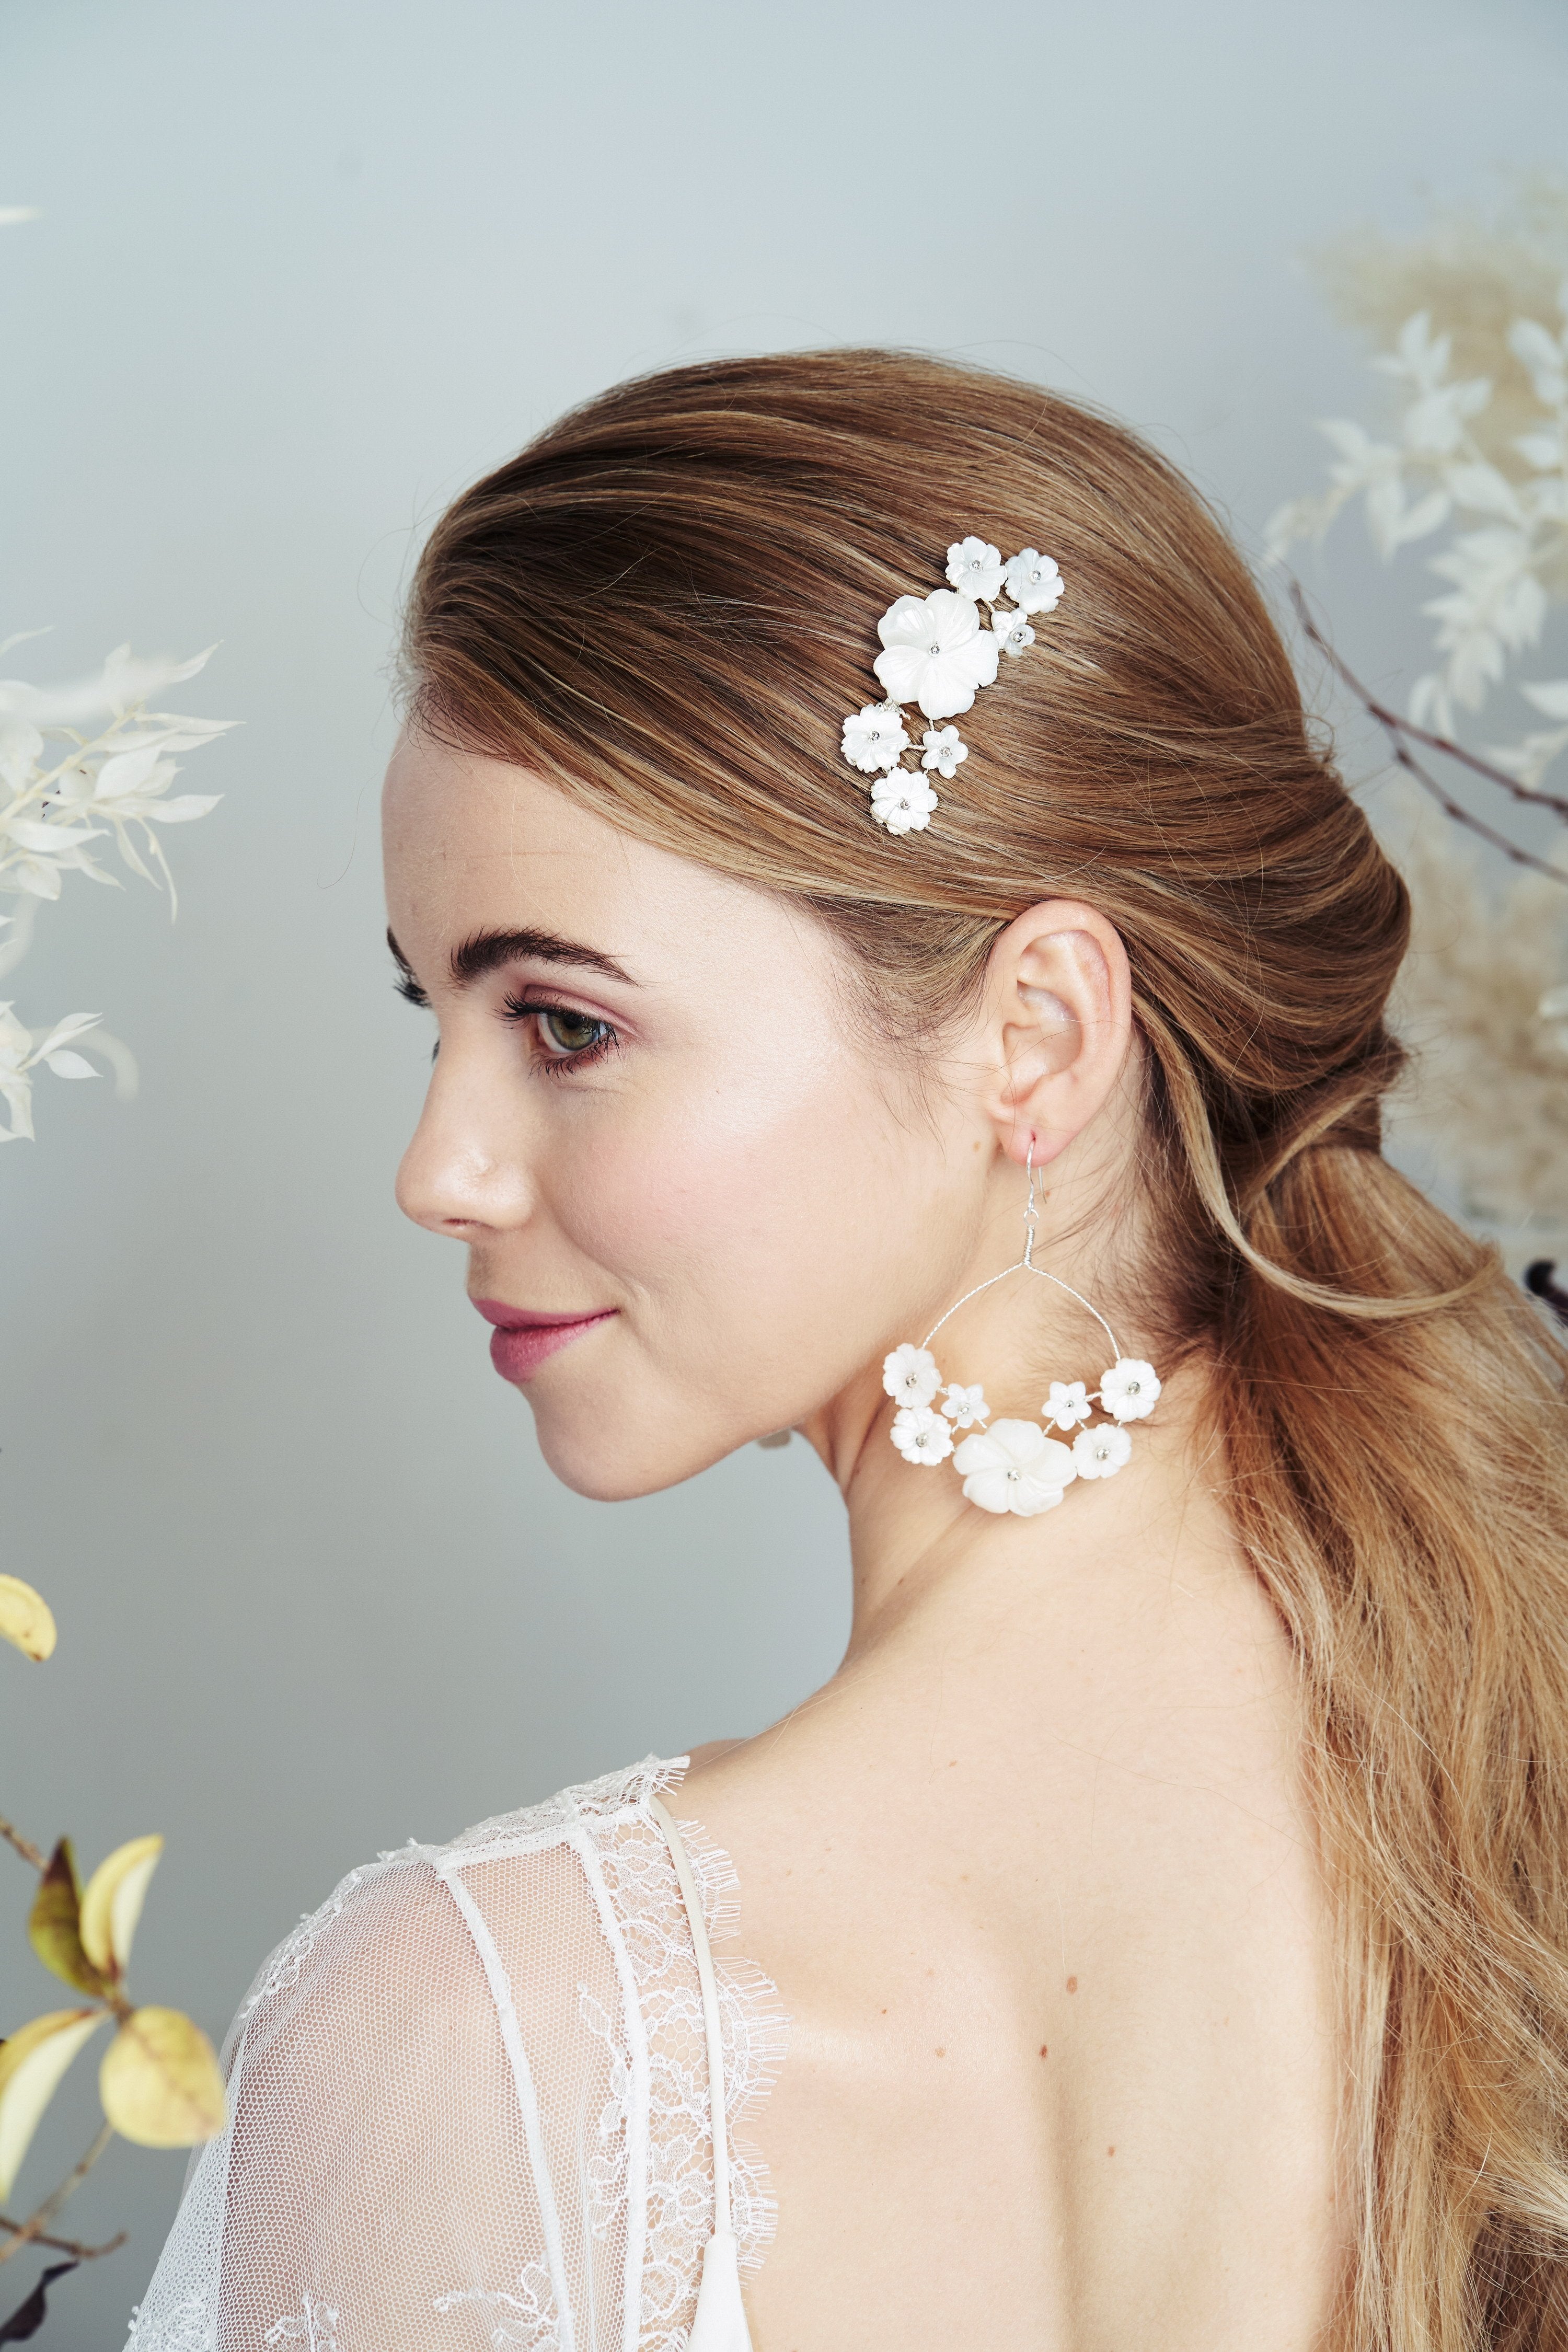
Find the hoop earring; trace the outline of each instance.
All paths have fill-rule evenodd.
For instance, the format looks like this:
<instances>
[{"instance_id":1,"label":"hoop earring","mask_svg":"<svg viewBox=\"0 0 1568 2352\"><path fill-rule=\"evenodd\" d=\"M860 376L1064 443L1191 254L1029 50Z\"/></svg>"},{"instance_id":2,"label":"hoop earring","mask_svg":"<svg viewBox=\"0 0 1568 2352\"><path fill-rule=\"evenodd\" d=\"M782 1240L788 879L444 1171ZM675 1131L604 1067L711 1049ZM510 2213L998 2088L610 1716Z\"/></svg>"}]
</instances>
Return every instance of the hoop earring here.
<instances>
[{"instance_id":1,"label":"hoop earring","mask_svg":"<svg viewBox=\"0 0 1568 2352\"><path fill-rule=\"evenodd\" d=\"M975 1286L947 1309L919 1346L905 1342L885 1357L883 1388L900 1405L889 1433L903 1459L916 1466L936 1466L950 1457L963 1479L964 1498L989 1513L1033 1517L1059 1504L1069 1483L1113 1476L1131 1455L1131 1440L1125 1424L1150 1416L1163 1386L1152 1363L1122 1356L1110 1324L1083 1295L1032 1262L1038 1224L1032 1133L1027 1156L1028 1188L1023 1255L1014 1265ZM1113 1360L1092 1393L1083 1381L1052 1381L1042 1412L1046 1423L1003 1418L992 1423L982 1385L946 1384L929 1345L950 1318L981 1293L1020 1272L1048 1281L1085 1307L1105 1331ZM1069 1445L1046 1433L1049 1428L1077 1433ZM954 1433L975 1431L954 1446ZM944 1398L939 1412L933 1403L940 1389ZM1096 1405L1108 1419L1092 1421Z\"/></svg>"}]
</instances>

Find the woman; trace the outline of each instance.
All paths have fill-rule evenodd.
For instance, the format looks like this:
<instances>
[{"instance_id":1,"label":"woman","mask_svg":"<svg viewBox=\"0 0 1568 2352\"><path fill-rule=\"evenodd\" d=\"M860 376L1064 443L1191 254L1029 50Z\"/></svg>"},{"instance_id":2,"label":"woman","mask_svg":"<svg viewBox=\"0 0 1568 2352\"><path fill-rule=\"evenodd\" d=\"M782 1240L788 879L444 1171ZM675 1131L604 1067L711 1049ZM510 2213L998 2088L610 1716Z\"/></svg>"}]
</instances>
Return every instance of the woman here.
<instances>
[{"instance_id":1,"label":"woman","mask_svg":"<svg viewBox=\"0 0 1568 2352\"><path fill-rule=\"evenodd\" d=\"M558 1476L603 1499L662 1489L754 1438L800 1431L845 1494L856 1577L852 1642L829 1685L765 1736L633 1771L356 1874L264 1970L235 2044L232 2132L205 2153L133 2340L146 2347L500 2346L898 2352L979 2342L1025 2352L1289 2352L1568 2345L1568 1505L1562 1351L1494 1263L1380 1157L1379 1106L1401 1063L1384 1013L1406 939L1405 893L1307 727L1287 656L1239 558L1189 489L1133 436L1038 389L892 354L836 352L687 368L605 395L458 500L428 542L411 604L408 722L386 789L389 913L405 992L437 1013L440 1058L399 1187L408 1214L468 1245L470 1291Z\"/></svg>"}]
</instances>

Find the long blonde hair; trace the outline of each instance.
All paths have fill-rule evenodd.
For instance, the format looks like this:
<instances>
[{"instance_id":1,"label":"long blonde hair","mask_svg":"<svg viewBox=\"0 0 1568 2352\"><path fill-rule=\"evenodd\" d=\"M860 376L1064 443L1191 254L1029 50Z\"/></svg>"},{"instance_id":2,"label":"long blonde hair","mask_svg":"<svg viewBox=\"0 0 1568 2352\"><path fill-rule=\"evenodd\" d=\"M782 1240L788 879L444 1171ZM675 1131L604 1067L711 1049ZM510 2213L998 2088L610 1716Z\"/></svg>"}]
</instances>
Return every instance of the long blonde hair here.
<instances>
[{"instance_id":1,"label":"long blonde hair","mask_svg":"<svg viewBox=\"0 0 1568 2352\"><path fill-rule=\"evenodd\" d=\"M1237 1527L1293 1642L1307 1709L1306 1771L1336 1898L1349 2041L1346 2126L1359 2204L1358 2254L1336 2334L1357 2352L1568 2347L1568 1431L1563 1349L1490 1255L1426 1201L1381 1155L1378 1105L1402 1061L1384 1010L1407 939L1406 893L1306 721L1289 657L1241 559L1189 487L1134 436L1078 405L1017 383L885 352L831 352L692 366L626 384L587 404L455 502L427 542L411 604L406 647L418 718L434 731L539 770L626 830L807 904L857 958L881 1016L916 1035L965 997L1001 928L1046 896L1088 896L1125 939L1149 1069L1149 1154L1168 1311L1179 1340L1205 1349ZM928 832L896 841L878 830L838 748L840 719L867 698L876 618L897 595L938 587L946 543L966 532L1054 555L1070 586L1028 655L963 720L971 752Z\"/></svg>"}]
</instances>

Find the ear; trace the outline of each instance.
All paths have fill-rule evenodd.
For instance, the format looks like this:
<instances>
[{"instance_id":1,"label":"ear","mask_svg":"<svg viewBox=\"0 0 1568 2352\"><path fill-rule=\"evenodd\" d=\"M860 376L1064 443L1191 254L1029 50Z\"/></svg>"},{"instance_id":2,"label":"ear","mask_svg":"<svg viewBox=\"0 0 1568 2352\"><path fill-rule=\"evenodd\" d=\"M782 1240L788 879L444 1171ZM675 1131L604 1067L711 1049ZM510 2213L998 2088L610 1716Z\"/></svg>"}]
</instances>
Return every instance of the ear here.
<instances>
[{"instance_id":1,"label":"ear","mask_svg":"<svg viewBox=\"0 0 1568 2352\"><path fill-rule=\"evenodd\" d=\"M1084 902L1053 899L1036 906L1016 919L994 943L987 967L984 1008L987 1077L984 1105L1006 1155L1022 1164L1030 1154L1037 1166L1057 1158L1099 1113L1119 1082L1131 1047L1131 986L1127 953L1113 925Z\"/></svg>"}]
</instances>

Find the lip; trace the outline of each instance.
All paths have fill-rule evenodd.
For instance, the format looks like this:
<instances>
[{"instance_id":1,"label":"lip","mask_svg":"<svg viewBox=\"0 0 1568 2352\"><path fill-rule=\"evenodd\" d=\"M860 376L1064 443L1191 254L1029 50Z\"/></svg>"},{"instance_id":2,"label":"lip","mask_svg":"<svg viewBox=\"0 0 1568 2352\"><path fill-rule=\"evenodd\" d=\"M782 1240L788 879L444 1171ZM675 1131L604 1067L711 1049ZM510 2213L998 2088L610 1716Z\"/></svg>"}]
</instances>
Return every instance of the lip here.
<instances>
[{"instance_id":1,"label":"lip","mask_svg":"<svg viewBox=\"0 0 1568 2352\"><path fill-rule=\"evenodd\" d=\"M617 1309L594 1310L584 1314L555 1314L516 1307L500 1301L476 1297L471 1303L493 1328L490 1344L491 1361L502 1379L515 1384L526 1382L546 1360L596 1326L612 1318Z\"/></svg>"}]
</instances>

